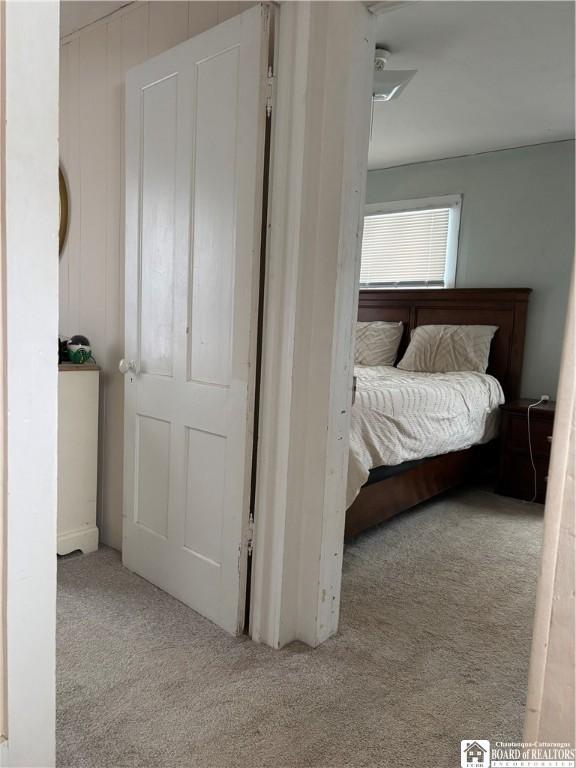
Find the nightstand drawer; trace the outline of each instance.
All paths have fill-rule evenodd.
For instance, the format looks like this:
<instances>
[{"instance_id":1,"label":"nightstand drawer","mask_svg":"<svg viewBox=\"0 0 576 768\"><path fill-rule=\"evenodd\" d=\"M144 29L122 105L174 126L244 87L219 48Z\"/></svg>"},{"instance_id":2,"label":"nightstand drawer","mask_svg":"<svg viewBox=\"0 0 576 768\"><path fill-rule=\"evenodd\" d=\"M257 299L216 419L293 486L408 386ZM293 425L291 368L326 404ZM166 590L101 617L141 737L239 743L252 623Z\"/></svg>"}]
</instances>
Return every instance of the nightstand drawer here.
<instances>
[{"instance_id":1,"label":"nightstand drawer","mask_svg":"<svg viewBox=\"0 0 576 768\"><path fill-rule=\"evenodd\" d=\"M532 412L530 420L530 431L533 455L546 457L550 456L551 444L552 425L549 419L536 418ZM507 433L507 448L511 450L526 454L529 454L528 429L528 424L526 415L514 415L511 416Z\"/></svg>"}]
</instances>

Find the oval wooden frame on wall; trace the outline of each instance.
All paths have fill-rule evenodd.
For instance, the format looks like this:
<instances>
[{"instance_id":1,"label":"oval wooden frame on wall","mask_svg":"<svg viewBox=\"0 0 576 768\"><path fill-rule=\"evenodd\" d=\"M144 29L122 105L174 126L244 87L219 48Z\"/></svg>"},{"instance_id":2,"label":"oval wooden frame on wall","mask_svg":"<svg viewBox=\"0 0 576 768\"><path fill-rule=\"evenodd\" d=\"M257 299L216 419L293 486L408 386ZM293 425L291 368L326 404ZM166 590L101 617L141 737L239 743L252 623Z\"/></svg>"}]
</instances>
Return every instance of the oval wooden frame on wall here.
<instances>
[{"instance_id":1,"label":"oval wooden frame on wall","mask_svg":"<svg viewBox=\"0 0 576 768\"><path fill-rule=\"evenodd\" d=\"M59 169L59 194L60 210L59 233L59 255L61 257L66 240L68 228L69 205L68 190L66 180L61 167Z\"/></svg>"}]
</instances>

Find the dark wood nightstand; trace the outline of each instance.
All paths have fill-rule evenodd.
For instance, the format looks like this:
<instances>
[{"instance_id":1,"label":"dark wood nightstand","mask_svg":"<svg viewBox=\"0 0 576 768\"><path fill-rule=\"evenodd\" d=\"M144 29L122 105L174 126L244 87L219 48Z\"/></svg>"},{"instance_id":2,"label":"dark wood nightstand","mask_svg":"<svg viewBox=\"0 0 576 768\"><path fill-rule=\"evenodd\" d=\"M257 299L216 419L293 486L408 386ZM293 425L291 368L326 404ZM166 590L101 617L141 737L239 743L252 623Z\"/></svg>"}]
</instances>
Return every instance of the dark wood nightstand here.
<instances>
[{"instance_id":1,"label":"dark wood nightstand","mask_svg":"<svg viewBox=\"0 0 576 768\"><path fill-rule=\"evenodd\" d=\"M538 400L520 399L501 406L502 416L498 493L524 500L532 500L534 496L534 473L530 458L528 434L528 406L534 404ZM555 410L555 402L549 401L530 409L530 435L537 480L536 485L536 502L543 503L545 499Z\"/></svg>"}]
</instances>

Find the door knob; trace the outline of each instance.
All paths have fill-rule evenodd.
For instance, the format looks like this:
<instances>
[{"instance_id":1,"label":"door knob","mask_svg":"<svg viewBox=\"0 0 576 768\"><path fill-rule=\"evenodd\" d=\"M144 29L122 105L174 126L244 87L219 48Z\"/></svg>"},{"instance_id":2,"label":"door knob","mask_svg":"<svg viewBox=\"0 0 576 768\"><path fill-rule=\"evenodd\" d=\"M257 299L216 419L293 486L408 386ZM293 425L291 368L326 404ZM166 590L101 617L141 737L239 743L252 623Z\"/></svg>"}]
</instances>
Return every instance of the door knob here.
<instances>
[{"instance_id":1,"label":"door knob","mask_svg":"<svg viewBox=\"0 0 576 768\"><path fill-rule=\"evenodd\" d=\"M125 375L130 371L136 371L136 366L135 361L132 360L128 361L126 359L122 358L119 363L118 367L120 372Z\"/></svg>"}]
</instances>

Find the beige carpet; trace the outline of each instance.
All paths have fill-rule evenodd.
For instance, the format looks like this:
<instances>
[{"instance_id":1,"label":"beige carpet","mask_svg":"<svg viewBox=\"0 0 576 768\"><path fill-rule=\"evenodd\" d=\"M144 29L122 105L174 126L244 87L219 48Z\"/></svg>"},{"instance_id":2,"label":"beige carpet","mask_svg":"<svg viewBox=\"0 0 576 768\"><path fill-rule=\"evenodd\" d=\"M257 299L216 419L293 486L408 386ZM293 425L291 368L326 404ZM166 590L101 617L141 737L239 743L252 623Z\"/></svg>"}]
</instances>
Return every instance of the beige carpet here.
<instances>
[{"instance_id":1,"label":"beige carpet","mask_svg":"<svg viewBox=\"0 0 576 768\"><path fill-rule=\"evenodd\" d=\"M465 738L517 740L521 735L543 509L476 490L456 493L407 513L356 540L345 552L341 633L315 651L298 644L276 652L242 638L234 640L172 598L122 568L118 554L108 548L87 556L72 556L59 562L58 645L58 766L97 768L181 768L356 766L453 768L459 764L459 740Z\"/></svg>"}]
</instances>

